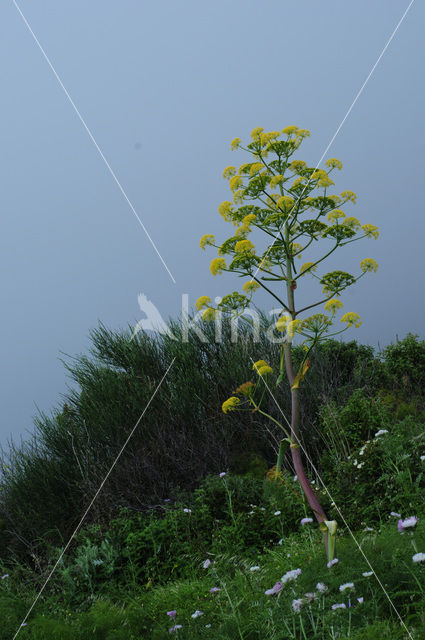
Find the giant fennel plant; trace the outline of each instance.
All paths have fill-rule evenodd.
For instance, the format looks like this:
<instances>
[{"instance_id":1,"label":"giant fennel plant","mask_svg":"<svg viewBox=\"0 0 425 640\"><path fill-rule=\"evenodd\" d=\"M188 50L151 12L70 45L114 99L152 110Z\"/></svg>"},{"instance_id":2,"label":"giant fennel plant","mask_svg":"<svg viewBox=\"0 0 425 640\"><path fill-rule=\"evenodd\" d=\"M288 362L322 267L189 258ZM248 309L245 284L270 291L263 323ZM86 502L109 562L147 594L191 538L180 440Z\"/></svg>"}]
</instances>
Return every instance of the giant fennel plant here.
<instances>
[{"instance_id":1,"label":"giant fennel plant","mask_svg":"<svg viewBox=\"0 0 425 640\"><path fill-rule=\"evenodd\" d=\"M209 296L201 296L195 304L205 320L217 320L220 311L242 317L257 289L262 288L280 305L272 332L280 338L281 357L276 386L286 377L291 389L291 418L287 428L278 422L285 435L280 444L275 473L280 474L285 448L289 445L295 470L302 489L323 533L328 560L332 561L335 550L336 521L329 521L306 474L300 448L300 385L309 368L309 356L315 345L352 327L359 327L362 321L357 313L350 311L343 314L338 328L335 323L343 304L339 297L366 273L376 271L378 266L373 258L362 259L357 276L342 270L325 271L325 261L337 250L361 238L378 238L378 228L371 224L361 224L357 218L345 213L342 208L356 203L356 194L347 190L338 195L330 192L335 184L331 175L342 168L342 163L333 157L325 162L326 169L312 168L304 161L293 157L310 131L290 125L281 131L265 132L260 126L251 131L251 140L245 147L239 137L231 142L232 150L240 149L249 154L248 160L239 167L229 166L224 169L223 177L228 179L233 201L225 201L217 208L223 219L233 225L232 235L219 245L212 234L205 234L200 241L201 248L216 247L219 255L211 261L210 271L214 275L227 271L249 279L243 284L242 291L225 295L215 307ZM261 408L265 390L269 388L273 369L263 359L253 364L256 380L244 382L222 405L223 412L240 411L258 411L277 422ZM307 277L314 278L321 291L308 304L301 306L296 303L297 293ZM293 339L301 339L305 355L297 371L293 359ZM254 231L259 237L255 245L250 238ZM301 264L296 261L302 257L310 259Z\"/></svg>"}]
</instances>

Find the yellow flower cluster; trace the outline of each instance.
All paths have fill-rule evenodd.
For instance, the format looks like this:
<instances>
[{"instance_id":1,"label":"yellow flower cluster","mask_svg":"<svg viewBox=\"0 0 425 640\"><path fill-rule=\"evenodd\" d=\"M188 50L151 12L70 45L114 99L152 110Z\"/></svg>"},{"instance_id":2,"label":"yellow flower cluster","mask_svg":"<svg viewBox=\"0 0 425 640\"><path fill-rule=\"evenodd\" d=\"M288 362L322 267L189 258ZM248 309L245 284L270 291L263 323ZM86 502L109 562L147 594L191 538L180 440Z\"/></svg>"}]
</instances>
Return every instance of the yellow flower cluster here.
<instances>
[{"instance_id":1,"label":"yellow flower cluster","mask_svg":"<svg viewBox=\"0 0 425 640\"><path fill-rule=\"evenodd\" d=\"M242 177L238 175L234 175L234 176L230 178L230 183L229 181L230 188L233 193L241 186L243 185L243 181Z\"/></svg>"},{"instance_id":2,"label":"yellow flower cluster","mask_svg":"<svg viewBox=\"0 0 425 640\"><path fill-rule=\"evenodd\" d=\"M204 251L206 246L213 245L215 241L215 239L214 235L210 234L206 234L201 237L200 242L200 246Z\"/></svg>"},{"instance_id":3,"label":"yellow flower cluster","mask_svg":"<svg viewBox=\"0 0 425 640\"><path fill-rule=\"evenodd\" d=\"M236 168L233 166L227 166L223 171L223 178L228 179L232 178L231 177L236 175Z\"/></svg>"},{"instance_id":4,"label":"yellow flower cluster","mask_svg":"<svg viewBox=\"0 0 425 640\"><path fill-rule=\"evenodd\" d=\"M270 187L273 188L282 183L283 181L283 175L279 174L274 176L273 176L270 181Z\"/></svg>"},{"instance_id":5,"label":"yellow flower cluster","mask_svg":"<svg viewBox=\"0 0 425 640\"><path fill-rule=\"evenodd\" d=\"M357 199L357 195L354 192L348 190L341 192L341 198L342 198L346 201L350 201L354 203L355 204Z\"/></svg>"},{"instance_id":6,"label":"yellow flower cluster","mask_svg":"<svg viewBox=\"0 0 425 640\"><path fill-rule=\"evenodd\" d=\"M325 304L325 311L329 311L333 313L334 313L339 309L343 307L343 303L338 299L336 298L332 298L334 299L328 300Z\"/></svg>"},{"instance_id":7,"label":"yellow flower cluster","mask_svg":"<svg viewBox=\"0 0 425 640\"><path fill-rule=\"evenodd\" d=\"M226 222L230 221L232 216L233 210L233 205L232 203L228 201L224 201L219 205L218 210L219 214L220 214Z\"/></svg>"},{"instance_id":8,"label":"yellow flower cluster","mask_svg":"<svg viewBox=\"0 0 425 640\"><path fill-rule=\"evenodd\" d=\"M260 284L254 280L248 280L243 286L243 290L248 293L252 293L256 291L260 286Z\"/></svg>"},{"instance_id":9,"label":"yellow flower cluster","mask_svg":"<svg viewBox=\"0 0 425 640\"><path fill-rule=\"evenodd\" d=\"M233 200L235 204L242 204L245 198L245 191L243 190L238 190L234 193Z\"/></svg>"},{"instance_id":10,"label":"yellow flower cluster","mask_svg":"<svg viewBox=\"0 0 425 640\"><path fill-rule=\"evenodd\" d=\"M341 319L341 322L346 322L349 327L353 326L357 328L362 324L360 317L357 313L351 312L349 312L343 315Z\"/></svg>"},{"instance_id":11,"label":"yellow flower cluster","mask_svg":"<svg viewBox=\"0 0 425 640\"><path fill-rule=\"evenodd\" d=\"M223 413L228 413L228 412L236 410L239 404L240 404L240 399L235 396L233 396L229 398L222 404L222 409Z\"/></svg>"},{"instance_id":12,"label":"yellow flower cluster","mask_svg":"<svg viewBox=\"0 0 425 640\"><path fill-rule=\"evenodd\" d=\"M255 141L257 141L260 137L263 131L264 131L263 127L255 127L251 132L251 138Z\"/></svg>"},{"instance_id":13,"label":"yellow flower cluster","mask_svg":"<svg viewBox=\"0 0 425 640\"><path fill-rule=\"evenodd\" d=\"M308 270L310 272L315 272L317 269L317 265L313 265L315 264L312 262L307 262L303 264L300 269L300 274L302 274Z\"/></svg>"},{"instance_id":14,"label":"yellow flower cluster","mask_svg":"<svg viewBox=\"0 0 425 640\"><path fill-rule=\"evenodd\" d=\"M214 276L221 273L223 269L227 268L226 267L226 263L224 258L214 258L211 263L210 266L210 270L212 274Z\"/></svg>"},{"instance_id":15,"label":"yellow flower cluster","mask_svg":"<svg viewBox=\"0 0 425 640\"><path fill-rule=\"evenodd\" d=\"M271 132L265 132L261 134L260 138L260 142L262 146L266 146L267 145L280 136L280 132L278 131L273 131Z\"/></svg>"},{"instance_id":16,"label":"yellow flower cluster","mask_svg":"<svg viewBox=\"0 0 425 640\"><path fill-rule=\"evenodd\" d=\"M303 248L303 247L301 244L297 243L292 243L290 244L290 248L292 255L298 254L297 255L297 256L300 260L301 256L301 253L300 253Z\"/></svg>"},{"instance_id":17,"label":"yellow flower cluster","mask_svg":"<svg viewBox=\"0 0 425 640\"><path fill-rule=\"evenodd\" d=\"M343 221L343 225L347 226L352 229L356 230L360 227L360 223L357 218L356 218L352 216L345 218Z\"/></svg>"},{"instance_id":18,"label":"yellow flower cluster","mask_svg":"<svg viewBox=\"0 0 425 640\"><path fill-rule=\"evenodd\" d=\"M328 159L325 163L325 167L326 166L330 168L336 168L340 170L341 170L343 166L341 161L335 158L330 158L332 159Z\"/></svg>"},{"instance_id":19,"label":"yellow flower cluster","mask_svg":"<svg viewBox=\"0 0 425 640\"><path fill-rule=\"evenodd\" d=\"M305 178L303 176L299 176L299 177L295 179L291 187L292 190L301 184L305 181Z\"/></svg>"},{"instance_id":20,"label":"yellow flower cluster","mask_svg":"<svg viewBox=\"0 0 425 640\"><path fill-rule=\"evenodd\" d=\"M252 164L249 171L249 174L251 177L262 170L263 168L264 170L264 166L261 162L257 162Z\"/></svg>"},{"instance_id":21,"label":"yellow flower cluster","mask_svg":"<svg viewBox=\"0 0 425 640\"><path fill-rule=\"evenodd\" d=\"M254 214L247 214L242 220L242 224L245 226L250 226L256 219L256 215Z\"/></svg>"},{"instance_id":22,"label":"yellow flower cluster","mask_svg":"<svg viewBox=\"0 0 425 640\"><path fill-rule=\"evenodd\" d=\"M286 211L294 206L294 199L289 196L282 196L277 199L276 203L277 207L281 209Z\"/></svg>"},{"instance_id":23,"label":"yellow flower cluster","mask_svg":"<svg viewBox=\"0 0 425 640\"><path fill-rule=\"evenodd\" d=\"M328 214L327 219L329 221L335 222L339 219L341 219L345 218L345 214L343 211L339 209L335 209Z\"/></svg>"},{"instance_id":24,"label":"yellow flower cluster","mask_svg":"<svg viewBox=\"0 0 425 640\"><path fill-rule=\"evenodd\" d=\"M364 232L367 237L373 237L377 239L379 235L378 227L371 224L363 224L361 228Z\"/></svg>"},{"instance_id":25,"label":"yellow flower cluster","mask_svg":"<svg viewBox=\"0 0 425 640\"><path fill-rule=\"evenodd\" d=\"M235 391L235 393L236 393L247 396L251 395L252 392L254 387L255 386L253 382L249 381L240 385Z\"/></svg>"},{"instance_id":26,"label":"yellow flower cluster","mask_svg":"<svg viewBox=\"0 0 425 640\"><path fill-rule=\"evenodd\" d=\"M218 312L217 309L209 308L205 309L205 310L202 315L202 319L206 321L213 321L215 318Z\"/></svg>"},{"instance_id":27,"label":"yellow flower cluster","mask_svg":"<svg viewBox=\"0 0 425 640\"><path fill-rule=\"evenodd\" d=\"M363 272L376 272L378 268L378 264L374 259L368 258L367 259L363 259L360 263L360 267Z\"/></svg>"},{"instance_id":28,"label":"yellow flower cluster","mask_svg":"<svg viewBox=\"0 0 425 640\"><path fill-rule=\"evenodd\" d=\"M209 304L211 303L211 298L208 296L200 296L196 301L195 305L198 310L200 310L205 307Z\"/></svg>"},{"instance_id":29,"label":"yellow flower cluster","mask_svg":"<svg viewBox=\"0 0 425 640\"><path fill-rule=\"evenodd\" d=\"M238 149L241 142L241 139L239 138L234 138L231 143L231 149L232 151Z\"/></svg>"},{"instance_id":30,"label":"yellow flower cluster","mask_svg":"<svg viewBox=\"0 0 425 640\"><path fill-rule=\"evenodd\" d=\"M238 253L243 253L247 252L251 253L253 252L255 248L253 243L249 240L245 239L238 241L235 246L235 252Z\"/></svg>"},{"instance_id":31,"label":"yellow flower cluster","mask_svg":"<svg viewBox=\"0 0 425 640\"><path fill-rule=\"evenodd\" d=\"M289 165L289 169L292 171L297 172L300 170L301 170L307 166L305 161L299 160L293 160Z\"/></svg>"},{"instance_id":32,"label":"yellow flower cluster","mask_svg":"<svg viewBox=\"0 0 425 640\"><path fill-rule=\"evenodd\" d=\"M268 365L266 361L262 360L260 360L255 363L254 364L252 368L261 376L264 376L273 373L273 369Z\"/></svg>"},{"instance_id":33,"label":"yellow flower cluster","mask_svg":"<svg viewBox=\"0 0 425 640\"><path fill-rule=\"evenodd\" d=\"M291 318L289 315L285 315L277 320L276 325L276 329L282 332L286 330L288 337L294 337L295 333L301 331L303 323L304 322L300 319L291 320Z\"/></svg>"},{"instance_id":34,"label":"yellow flower cluster","mask_svg":"<svg viewBox=\"0 0 425 640\"><path fill-rule=\"evenodd\" d=\"M327 172L321 169L316 169L311 176L311 180L317 180L317 186L322 187L327 187L333 185L334 185L334 183L330 178L327 173Z\"/></svg>"},{"instance_id":35,"label":"yellow flower cluster","mask_svg":"<svg viewBox=\"0 0 425 640\"><path fill-rule=\"evenodd\" d=\"M294 134L298 131L298 127L296 126L288 126L282 130L282 134L290 136Z\"/></svg>"}]
</instances>

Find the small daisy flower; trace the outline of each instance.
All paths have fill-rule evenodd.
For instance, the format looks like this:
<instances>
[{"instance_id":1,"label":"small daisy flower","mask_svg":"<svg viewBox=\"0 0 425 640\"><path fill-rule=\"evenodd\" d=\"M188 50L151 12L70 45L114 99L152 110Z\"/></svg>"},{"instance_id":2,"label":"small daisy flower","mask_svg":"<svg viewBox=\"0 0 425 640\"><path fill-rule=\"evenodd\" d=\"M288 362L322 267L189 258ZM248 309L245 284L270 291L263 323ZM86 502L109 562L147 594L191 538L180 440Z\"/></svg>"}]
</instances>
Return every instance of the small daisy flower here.
<instances>
[{"instance_id":1,"label":"small daisy flower","mask_svg":"<svg viewBox=\"0 0 425 640\"><path fill-rule=\"evenodd\" d=\"M346 605L343 603L338 603L340 604L335 604L331 606L332 610L341 609L346 609Z\"/></svg>"},{"instance_id":2,"label":"small daisy flower","mask_svg":"<svg viewBox=\"0 0 425 640\"><path fill-rule=\"evenodd\" d=\"M210 589L210 593L215 593L221 591L221 589L217 587L214 587Z\"/></svg>"},{"instance_id":3,"label":"small daisy flower","mask_svg":"<svg viewBox=\"0 0 425 640\"><path fill-rule=\"evenodd\" d=\"M221 472L219 475L220 478L222 478L226 476L226 472Z\"/></svg>"},{"instance_id":4,"label":"small daisy flower","mask_svg":"<svg viewBox=\"0 0 425 640\"><path fill-rule=\"evenodd\" d=\"M190 616L194 619L199 617L203 615L204 615L202 611L198 610L197 610Z\"/></svg>"},{"instance_id":5,"label":"small daisy flower","mask_svg":"<svg viewBox=\"0 0 425 640\"><path fill-rule=\"evenodd\" d=\"M373 575L373 571L368 571L370 572L364 572L361 574L365 577L369 577Z\"/></svg>"},{"instance_id":6,"label":"small daisy flower","mask_svg":"<svg viewBox=\"0 0 425 640\"><path fill-rule=\"evenodd\" d=\"M318 591L323 594L324 592L325 594L328 590L328 588L324 583L320 582L316 585L317 592Z\"/></svg>"},{"instance_id":7,"label":"small daisy flower","mask_svg":"<svg viewBox=\"0 0 425 640\"><path fill-rule=\"evenodd\" d=\"M261 568L258 566L253 566L248 569L252 572L259 570Z\"/></svg>"},{"instance_id":8,"label":"small daisy flower","mask_svg":"<svg viewBox=\"0 0 425 640\"><path fill-rule=\"evenodd\" d=\"M349 583L345 583L341 585L340 584L339 590L341 593L347 590L354 590L354 583L350 582Z\"/></svg>"},{"instance_id":9,"label":"small daisy flower","mask_svg":"<svg viewBox=\"0 0 425 640\"><path fill-rule=\"evenodd\" d=\"M297 569L291 570L287 572L282 576L281 580L284 585L287 582L296 580L301 573L301 569L299 568Z\"/></svg>"},{"instance_id":10,"label":"small daisy flower","mask_svg":"<svg viewBox=\"0 0 425 640\"><path fill-rule=\"evenodd\" d=\"M299 598L301 599L294 599L292 602L292 607L294 611L294 612L299 613L304 603L303 599Z\"/></svg>"},{"instance_id":11,"label":"small daisy flower","mask_svg":"<svg viewBox=\"0 0 425 640\"><path fill-rule=\"evenodd\" d=\"M206 569L211 565L211 561L210 559L206 559L203 564L203 568Z\"/></svg>"},{"instance_id":12,"label":"small daisy flower","mask_svg":"<svg viewBox=\"0 0 425 640\"><path fill-rule=\"evenodd\" d=\"M330 568L339 562L340 561L336 558L335 558L327 563L327 567Z\"/></svg>"},{"instance_id":13,"label":"small daisy flower","mask_svg":"<svg viewBox=\"0 0 425 640\"><path fill-rule=\"evenodd\" d=\"M275 584L272 588L265 591L265 595L274 595L278 593L282 590L283 586L283 583L279 581L275 583Z\"/></svg>"},{"instance_id":14,"label":"small daisy flower","mask_svg":"<svg viewBox=\"0 0 425 640\"><path fill-rule=\"evenodd\" d=\"M309 524L313 522L313 519L310 517L306 517L301 519L300 524L303 526L307 524Z\"/></svg>"},{"instance_id":15,"label":"small daisy flower","mask_svg":"<svg viewBox=\"0 0 425 640\"><path fill-rule=\"evenodd\" d=\"M174 620L176 616L177 612L176 610L171 610L173 611L169 611L168 610L167 615Z\"/></svg>"},{"instance_id":16,"label":"small daisy flower","mask_svg":"<svg viewBox=\"0 0 425 640\"><path fill-rule=\"evenodd\" d=\"M400 519L398 522L398 531L401 533L405 531L406 529L413 528L417 525L418 519L415 515L410 517L403 520Z\"/></svg>"},{"instance_id":17,"label":"small daisy flower","mask_svg":"<svg viewBox=\"0 0 425 640\"><path fill-rule=\"evenodd\" d=\"M415 554L414 554L412 558L413 562L416 563L425 562L425 553L420 552Z\"/></svg>"}]
</instances>

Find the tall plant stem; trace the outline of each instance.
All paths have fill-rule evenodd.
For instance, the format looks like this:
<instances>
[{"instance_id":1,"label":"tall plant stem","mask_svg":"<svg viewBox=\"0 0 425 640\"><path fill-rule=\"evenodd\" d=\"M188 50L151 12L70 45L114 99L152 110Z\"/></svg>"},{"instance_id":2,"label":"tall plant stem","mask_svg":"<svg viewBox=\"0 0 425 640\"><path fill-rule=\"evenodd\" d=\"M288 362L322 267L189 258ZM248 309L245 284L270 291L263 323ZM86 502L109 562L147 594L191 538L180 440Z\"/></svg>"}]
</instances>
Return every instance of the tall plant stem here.
<instances>
[{"instance_id":1,"label":"tall plant stem","mask_svg":"<svg viewBox=\"0 0 425 640\"><path fill-rule=\"evenodd\" d=\"M292 443L290 446L292 459L297 477L306 498L319 524L328 520L324 510L318 500L307 477L302 459L299 436L300 418L300 411L299 388L293 388L296 375L294 371L292 353L292 346L290 342L283 344L285 364L285 368L291 391L291 437ZM290 258L288 257L286 262L287 276L287 293L288 305L291 315L291 319L294 319L296 314L295 310L294 293L295 283L292 279L292 267ZM328 534L324 532L323 537L327 557L329 560L328 538ZM289 241L289 232L287 228L286 234Z\"/></svg>"}]
</instances>

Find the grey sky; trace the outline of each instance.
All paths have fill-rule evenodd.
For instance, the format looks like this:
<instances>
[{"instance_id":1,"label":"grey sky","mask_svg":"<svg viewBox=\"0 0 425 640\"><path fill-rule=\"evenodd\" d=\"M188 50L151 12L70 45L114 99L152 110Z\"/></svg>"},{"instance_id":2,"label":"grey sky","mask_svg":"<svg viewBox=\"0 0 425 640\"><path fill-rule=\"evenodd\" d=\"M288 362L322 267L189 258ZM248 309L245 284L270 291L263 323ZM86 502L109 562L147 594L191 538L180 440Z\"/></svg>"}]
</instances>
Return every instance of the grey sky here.
<instances>
[{"instance_id":1,"label":"grey sky","mask_svg":"<svg viewBox=\"0 0 425 640\"><path fill-rule=\"evenodd\" d=\"M2 73L1 141L2 208L1 261L3 309L1 320L1 443L31 430L35 405L48 412L59 400L67 385L59 351L71 354L87 351L87 332L101 321L115 329L140 320L136 294L144 291L165 317L178 314L182 291L195 300L200 294L223 295L240 284L229 276L212 277L209 272L210 253L199 251L199 237L206 232L225 238L229 230L216 211L219 203L229 197L228 184L220 177L223 167L245 161L243 152L230 153L230 140L237 136L247 139L252 128L260 125L269 130L293 124L310 129L313 136L303 144L298 156L312 164L317 162L407 6L408 0L293 2L287 0L177 1L45 0L41 2L17 1L178 283L173 284L11 1L2 3L0 14ZM340 268L356 269L360 258L373 256L380 264L378 273L362 280L345 299L345 308L361 314L364 326L345 335L367 343L384 345L411 330L424 337L422 284L424 223L422 186L424 177L423 116L425 109L423 74L425 6L416 1L326 157L341 158L345 168L338 174L337 188L354 190L359 202L350 213L381 228L380 240L357 243L339 261Z\"/></svg>"}]
</instances>

